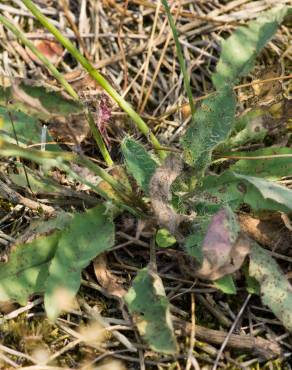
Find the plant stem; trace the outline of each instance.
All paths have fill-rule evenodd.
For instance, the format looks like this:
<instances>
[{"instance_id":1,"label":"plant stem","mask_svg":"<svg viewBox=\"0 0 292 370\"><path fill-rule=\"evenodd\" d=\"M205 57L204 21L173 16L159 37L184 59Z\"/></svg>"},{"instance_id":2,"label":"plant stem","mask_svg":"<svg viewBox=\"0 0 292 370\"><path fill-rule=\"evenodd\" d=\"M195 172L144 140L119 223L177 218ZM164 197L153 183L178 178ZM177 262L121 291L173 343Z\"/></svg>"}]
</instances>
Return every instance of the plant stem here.
<instances>
[{"instance_id":1,"label":"plant stem","mask_svg":"<svg viewBox=\"0 0 292 370\"><path fill-rule=\"evenodd\" d=\"M140 116L122 97L109 83L94 67L77 49L69 39L63 36L61 32L53 25L51 23L47 17L43 15L39 9L35 6L31 0L22 0L25 5L43 26L53 34L56 38L76 59L87 71L89 74L117 103L132 119L135 123L140 131L142 133L148 138L149 138L154 148L158 150L158 155L163 159L167 155L161 150L161 146L155 135L153 134L148 126Z\"/></svg>"},{"instance_id":2,"label":"plant stem","mask_svg":"<svg viewBox=\"0 0 292 370\"><path fill-rule=\"evenodd\" d=\"M133 205L138 207L145 211L147 208L145 204L142 200L137 198L132 192L131 189L120 183L112 176L104 170L95 164L84 156L78 156L75 162L86 167L98 176L100 177L112 187L118 195L120 199L121 199L127 204Z\"/></svg>"},{"instance_id":3,"label":"plant stem","mask_svg":"<svg viewBox=\"0 0 292 370\"><path fill-rule=\"evenodd\" d=\"M132 196L131 191L132 190L127 187L126 187L117 181L116 179L103 169L84 156L83 156L77 155L79 156L76 156L75 160L78 164L83 165L86 167L98 176L100 177L106 182L121 195L126 195L130 197Z\"/></svg>"},{"instance_id":4,"label":"plant stem","mask_svg":"<svg viewBox=\"0 0 292 370\"><path fill-rule=\"evenodd\" d=\"M163 5L167 14L168 20L169 23L172 31L174 40L175 42L177 53L178 58L184 81L184 85L187 93L192 117L193 119L195 112L195 107L194 105L192 93L190 85L190 81L185 62L178 36L178 35L174 20L171 14L170 8L167 0L162 0Z\"/></svg>"},{"instance_id":5,"label":"plant stem","mask_svg":"<svg viewBox=\"0 0 292 370\"><path fill-rule=\"evenodd\" d=\"M129 210L137 216L138 213L141 218L141 211L133 208L130 204L136 203L139 207L145 208L144 203L138 202L135 197L131 192L131 189L127 188L121 184L112 176L100 167L87 158L71 152L59 152L39 151L25 148L9 143L4 140L1 140L0 145L0 155L7 156L15 156L25 158L39 164L43 164L51 160L53 161L52 166L63 168L67 172L75 177L78 176L70 167L67 163L75 162L86 167L93 172L112 187L120 199L124 199L126 203L120 203L110 197L107 193L99 187L92 184L83 177L79 180L85 183L101 196L106 199L117 203L125 209Z\"/></svg>"},{"instance_id":6,"label":"plant stem","mask_svg":"<svg viewBox=\"0 0 292 370\"><path fill-rule=\"evenodd\" d=\"M101 153L102 153L104 159L108 166L111 167L114 163L109 153L101 135L95 123L92 115L90 111L88 109L86 113L86 118L88 122L93 136Z\"/></svg>"}]
</instances>

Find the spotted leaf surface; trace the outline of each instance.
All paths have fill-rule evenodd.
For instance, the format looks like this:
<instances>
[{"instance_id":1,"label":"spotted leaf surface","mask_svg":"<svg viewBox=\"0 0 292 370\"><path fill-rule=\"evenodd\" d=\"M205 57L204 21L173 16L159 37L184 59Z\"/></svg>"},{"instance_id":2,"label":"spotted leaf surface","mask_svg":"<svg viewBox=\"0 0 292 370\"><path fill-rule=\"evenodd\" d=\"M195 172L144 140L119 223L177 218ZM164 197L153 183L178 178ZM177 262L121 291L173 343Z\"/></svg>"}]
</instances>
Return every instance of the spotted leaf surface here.
<instances>
[{"instance_id":1,"label":"spotted leaf surface","mask_svg":"<svg viewBox=\"0 0 292 370\"><path fill-rule=\"evenodd\" d=\"M142 338L147 342L152 349L158 352L169 354L173 354L177 352L177 345L173 329L169 308L169 304L165 294L164 288L161 280L158 275L149 268L145 268L140 270L133 282L132 286L125 297L125 300L132 315Z\"/></svg>"},{"instance_id":2,"label":"spotted leaf surface","mask_svg":"<svg viewBox=\"0 0 292 370\"><path fill-rule=\"evenodd\" d=\"M231 171L227 171L220 176L206 176L200 189L202 198L210 199L215 203L228 204L234 210L238 208L241 204L245 203L251 206L254 211L279 211L289 213L292 209L292 190L285 187L259 177L242 175Z\"/></svg>"},{"instance_id":3,"label":"spotted leaf surface","mask_svg":"<svg viewBox=\"0 0 292 370\"><path fill-rule=\"evenodd\" d=\"M247 159L243 159L239 160L233 165L229 168L233 171L240 174L261 177L271 180L277 180L282 177L291 176L292 174L292 148L285 148L271 147L257 150L252 152L243 153L236 153L236 155L241 156L247 157ZM248 157L253 157L253 159L249 161ZM260 159L256 159L257 156Z\"/></svg>"},{"instance_id":4,"label":"spotted leaf surface","mask_svg":"<svg viewBox=\"0 0 292 370\"><path fill-rule=\"evenodd\" d=\"M292 331L292 287L278 265L266 250L255 244L251 248L249 271L249 275L257 280L260 285L260 292L263 303L269 307L273 312L282 322L285 327L290 331Z\"/></svg>"},{"instance_id":5,"label":"spotted leaf surface","mask_svg":"<svg viewBox=\"0 0 292 370\"><path fill-rule=\"evenodd\" d=\"M194 116L194 120L187 130L182 140L182 144L184 151L184 156L186 161L196 169L199 173L203 172L210 162L212 152L215 148L218 145L226 139L232 127L234 120L236 102L234 94L231 88L226 87L205 100L202 104L199 110L197 110Z\"/></svg>"}]
</instances>

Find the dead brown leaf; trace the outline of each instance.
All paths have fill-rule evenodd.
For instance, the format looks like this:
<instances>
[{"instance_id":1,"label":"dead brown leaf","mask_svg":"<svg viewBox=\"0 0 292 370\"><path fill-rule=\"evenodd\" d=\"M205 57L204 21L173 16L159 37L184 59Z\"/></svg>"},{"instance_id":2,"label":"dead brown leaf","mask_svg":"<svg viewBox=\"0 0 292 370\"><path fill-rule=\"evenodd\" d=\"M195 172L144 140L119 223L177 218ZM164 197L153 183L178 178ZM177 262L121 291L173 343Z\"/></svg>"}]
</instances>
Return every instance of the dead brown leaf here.
<instances>
[{"instance_id":1,"label":"dead brown leaf","mask_svg":"<svg viewBox=\"0 0 292 370\"><path fill-rule=\"evenodd\" d=\"M56 41L55 40L43 39L39 38L41 39L36 39L32 41L34 45L51 63L55 64L63 54L63 47ZM27 53L31 59L31 60L40 65L42 65L43 64L29 48L25 48ZM42 30L38 30L39 33L42 33Z\"/></svg>"},{"instance_id":2,"label":"dead brown leaf","mask_svg":"<svg viewBox=\"0 0 292 370\"><path fill-rule=\"evenodd\" d=\"M68 123L68 117L56 117L50 122L49 127L49 131L53 138L58 142L70 144L80 144L89 136L90 132L90 128L88 123L84 114L80 114L76 115L72 115Z\"/></svg>"},{"instance_id":3,"label":"dead brown leaf","mask_svg":"<svg viewBox=\"0 0 292 370\"><path fill-rule=\"evenodd\" d=\"M250 245L248 240L242 233L238 238L231 248L230 253L226 254L226 258L221 260L216 258L216 254L211 251L205 257L202 264L201 268L196 272L196 276L202 278L210 280L216 280L224 276L232 273L238 270L241 266L244 260L250 249Z\"/></svg>"},{"instance_id":4,"label":"dead brown leaf","mask_svg":"<svg viewBox=\"0 0 292 370\"><path fill-rule=\"evenodd\" d=\"M274 102L277 98L282 96L282 86L280 80L276 80L268 81L271 79L279 77L281 74L281 70L280 65L267 69L260 75L258 80L254 80L253 82L262 81L268 80L264 83L254 84L252 86L254 93L257 97L259 101L260 105L266 105Z\"/></svg>"},{"instance_id":5,"label":"dead brown leaf","mask_svg":"<svg viewBox=\"0 0 292 370\"><path fill-rule=\"evenodd\" d=\"M126 294L126 290L122 287L116 276L111 273L107 266L107 261L106 256L107 255L103 254L96 257L93 262L94 270L96 278L99 283L106 291L110 296L121 298Z\"/></svg>"},{"instance_id":6,"label":"dead brown leaf","mask_svg":"<svg viewBox=\"0 0 292 370\"><path fill-rule=\"evenodd\" d=\"M269 248L273 250L277 250L282 252L286 252L290 250L292 243L292 234L290 230L286 228L284 224L280 214L268 215L266 219L258 219L251 216L247 214L239 214L239 220L241 228L250 238L255 240L260 244Z\"/></svg>"},{"instance_id":7,"label":"dead brown leaf","mask_svg":"<svg viewBox=\"0 0 292 370\"><path fill-rule=\"evenodd\" d=\"M241 266L246 256L250 251L250 245L248 237L242 233L237 225L236 216L228 208L223 208L216 213L212 218L202 243L202 248L203 260L200 266L193 257L185 255L179 257L179 262L181 270L191 276L211 280L216 280L228 274L230 274L238 270Z\"/></svg>"},{"instance_id":8,"label":"dead brown leaf","mask_svg":"<svg viewBox=\"0 0 292 370\"><path fill-rule=\"evenodd\" d=\"M182 221L187 220L187 216L178 214L171 205L172 196L171 191L171 186L174 181L181 173L183 164L182 159L171 153L165 160L162 166L156 170L150 181L149 190L151 202L154 212L160 226L167 228L172 234L177 236L178 232L178 228Z\"/></svg>"}]
</instances>

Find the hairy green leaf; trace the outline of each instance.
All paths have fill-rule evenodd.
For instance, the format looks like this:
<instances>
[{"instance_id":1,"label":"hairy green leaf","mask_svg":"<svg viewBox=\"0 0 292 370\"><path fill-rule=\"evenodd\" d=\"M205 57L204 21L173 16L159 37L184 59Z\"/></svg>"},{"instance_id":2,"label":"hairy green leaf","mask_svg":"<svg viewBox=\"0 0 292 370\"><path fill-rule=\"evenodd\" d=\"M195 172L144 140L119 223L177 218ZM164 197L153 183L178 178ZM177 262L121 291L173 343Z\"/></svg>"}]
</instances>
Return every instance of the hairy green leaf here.
<instances>
[{"instance_id":1,"label":"hairy green leaf","mask_svg":"<svg viewBox=\"0 0 292 370\"><path fill-rule=\"evenodd\" d=\"M49 275L46 282L45 299L45 308L49 318L54 321L59 314L62 308L62 302L56 299L60 291L67 292L68 296L73 298L76 294L80 286L82 269L86 267L94 257L112 247L114 243L114 225L110 216L106 214L106 209L104 205L99 205L94 208L89 210L85 214L76 214L68 229L63 232L59 240L58 247L49 267Z\"/></svg>"},{"instance_id":2,"label":"hairy green leaf","mask_svg":"<svg viewBox=\"0 0 292 370\"><path fill-rule=\"evenodd\" d=\"M257 150L252 152L237 152L232 154L238 156L251 157L264 156L267 158L251 159L252 160L246 159L238 160L235 164L230 167L231 171L241 174L267 178L267 179L271 180L276 180L282 177L291 176L292 174L292 148L285 148L271 147ZM285 155L290 155L290 157L285 157Z\"/></svg>"},{"instance_id":3,"label":"hairy green leaf","mask_svg":"<svg viewBox=\"0 0 292 370\"><path fill-rule=\"evenodd\" d=\"M222 49L219 61L216 68L216 71L213 75L212 80L216 89L220 89L227 85L234 85L242 77L247 75L253 67L256 57L267 43L273 36L276 32L278 27L281 23L286 15L291 14L292 8L284 7L274 7L273 9L265 13L260 17L244 26L237 29L227 40L222 42Z\"/></svg>"},{"instance_id":4,"label":"hairy green leaf","mask_svg":"<svg viewBox=\"0 0 292 370\"><path fill-rule=\"evenodd\" d=\"M212 151L227 138L233 124L235 112L235 99L234 94L231 88L227 87L216 93L204 101L201 106L196 112L194 116L194 121L187 130L182 140L182 144L184 151L185 160L194 167L198 174L201 174L210 163Z\"/></svg>"},{"instance_id":5,"label":"hairy green leaf","mask_svg":"<svg viewBox=\"0 0 292 370\"><path fill-rule=\"evenodd\" d=\"M285 15L291 11L290 8L283 7L269 11L256 21L252 22L246 27L240 27L223 45L220 59L212 79L217 92L203 102L200 108L193 116L193 121L183 137L182 143L186 162L194 167L198 177L200 177L209 164L211 159L212 151L226 140L230 133L234 123L235 107L235 100L233 92L233 86L239 78L247 74L253 66L256 56L276 31L278 26L282 21ZM251 134L248 129L243 132L238 140L246 140Z\"/></svg>"},{"instance_id":6,"label":"hairy green leaf","mask_svg":"<svg viewBox=\"0 0 292 370\"><path fill-rule=\"evenodd\" d=\"M256 244L254 244L251 250L249 272L250 276L255 278L259 282L260 286L261 297L264 304L268 306L273 312L282 322L285 327L290 331L292 331L292 287L291 285L275 261L266 250L260 247Z\"/></svg>"},{"instance_id":7,"label":"hairy green leaf","mask_svg":"<svg viewBox=\"0 0 292 370\"><path fill-rule=\"evenodd\" d=\"M200 195L203 199L210 200L214 203L228 204L233 209L237 209L241 204L245 203L251 206L254 211L270 211L291 212L292 208L292 190L261 178L243 175L231 171L227 171L219 176L208 176L204 179L200 189L201 193Z\"/></svg>"},{"instance_id":8,"label":"hairy green leaf","mask_svg":"<svg viewBox=\"0 0 292 370\"><path fill-rule=\"evenodd\" d=\"M128 306L130 312L133 316L140 334L153 350L168 354L173 354L177 352L177 346L169 310L169 305L162 282L158 275L149 268L144 268L138 272L132 286L126 295L125 300Z\"/></svg>"},{"instance_id":9,"label":"hairy green leaf","mask_svg":"<svg viewBox=\"0 0 292 370\"><path fill-rule=\"evenodd\" d=\"M121 147L125 160L128 172L134 177L140 187L147 193L149 189L149 183L158 165L148 152L145 150L144 146L139 143L131 138L127 137L122 141Z\"/></svg>"}]
</instances>

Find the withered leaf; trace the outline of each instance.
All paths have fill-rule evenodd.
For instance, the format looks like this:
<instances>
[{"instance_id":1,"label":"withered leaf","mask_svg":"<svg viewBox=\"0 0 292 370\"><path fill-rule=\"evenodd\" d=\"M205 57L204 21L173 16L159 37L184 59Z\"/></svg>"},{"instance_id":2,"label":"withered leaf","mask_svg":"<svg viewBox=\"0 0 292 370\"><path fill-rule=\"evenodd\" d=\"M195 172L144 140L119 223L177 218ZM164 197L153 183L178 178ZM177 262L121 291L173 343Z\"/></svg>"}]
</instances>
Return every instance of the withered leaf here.
<instances>
[{"instance_id":1,"label":"withered leaf","mask_svg":"<svg viewBox=\"0 0 292 370\"><path fill-rule=\"evenodd\" d=\"M107 265L107 261L106 256L105 254L101 254L95 258L93 262L94 272L97 280L110 296L121 298L126 294L126 291L119 282L117 276L113 275L109 269Z\"/></svg>"},{"instance_id":2,"label":"withered leaf","mask_svg":"<svg viewBox=\"0 0 292 370\"><path fill-rule=\"evenodd\" d=\"M165 159L165 161L162 166L157 169L151 179L149 185L149 192L152 206L156 217L160 226L167 228L172 234L177 236L180 223L185 220L187 216L176 213L171 204L172 197L171 190L171 186L174 181L180 174L182 170L182 159L172 154Z\"/></svg>"},{"instance_id":3,"label":"withered leaf","mask_svg":"<svg viewBox=\"0 0 292 370\"><path fill-rule=\"evenodd\" d=\"M250 248L248 240L240 231L235 214L228 208L223 208L216 213L212 218L203 241L202 248L203 260L200 268L194 273L199 277L212 280L216 280L239 269L243 262L245 257L249 252Z\"/></svg>"},{"instance_id":4,"label":"withered leaf","mask_svg":"<svg viewBox=\"0 0 292 370\"><path fill-rule=\"evenodd\" d=\"M33 44L51 63L55 64L62 55L63 53L63 49L61 45L56 41L55 40L41 39L35 39L37 40L33 40ZM31 59L38 64L42 65L43 64L35 55L29 48L26 48L26 51ZM37 31L40 32L40 30Z\"/></svg>"}]
</instances>

